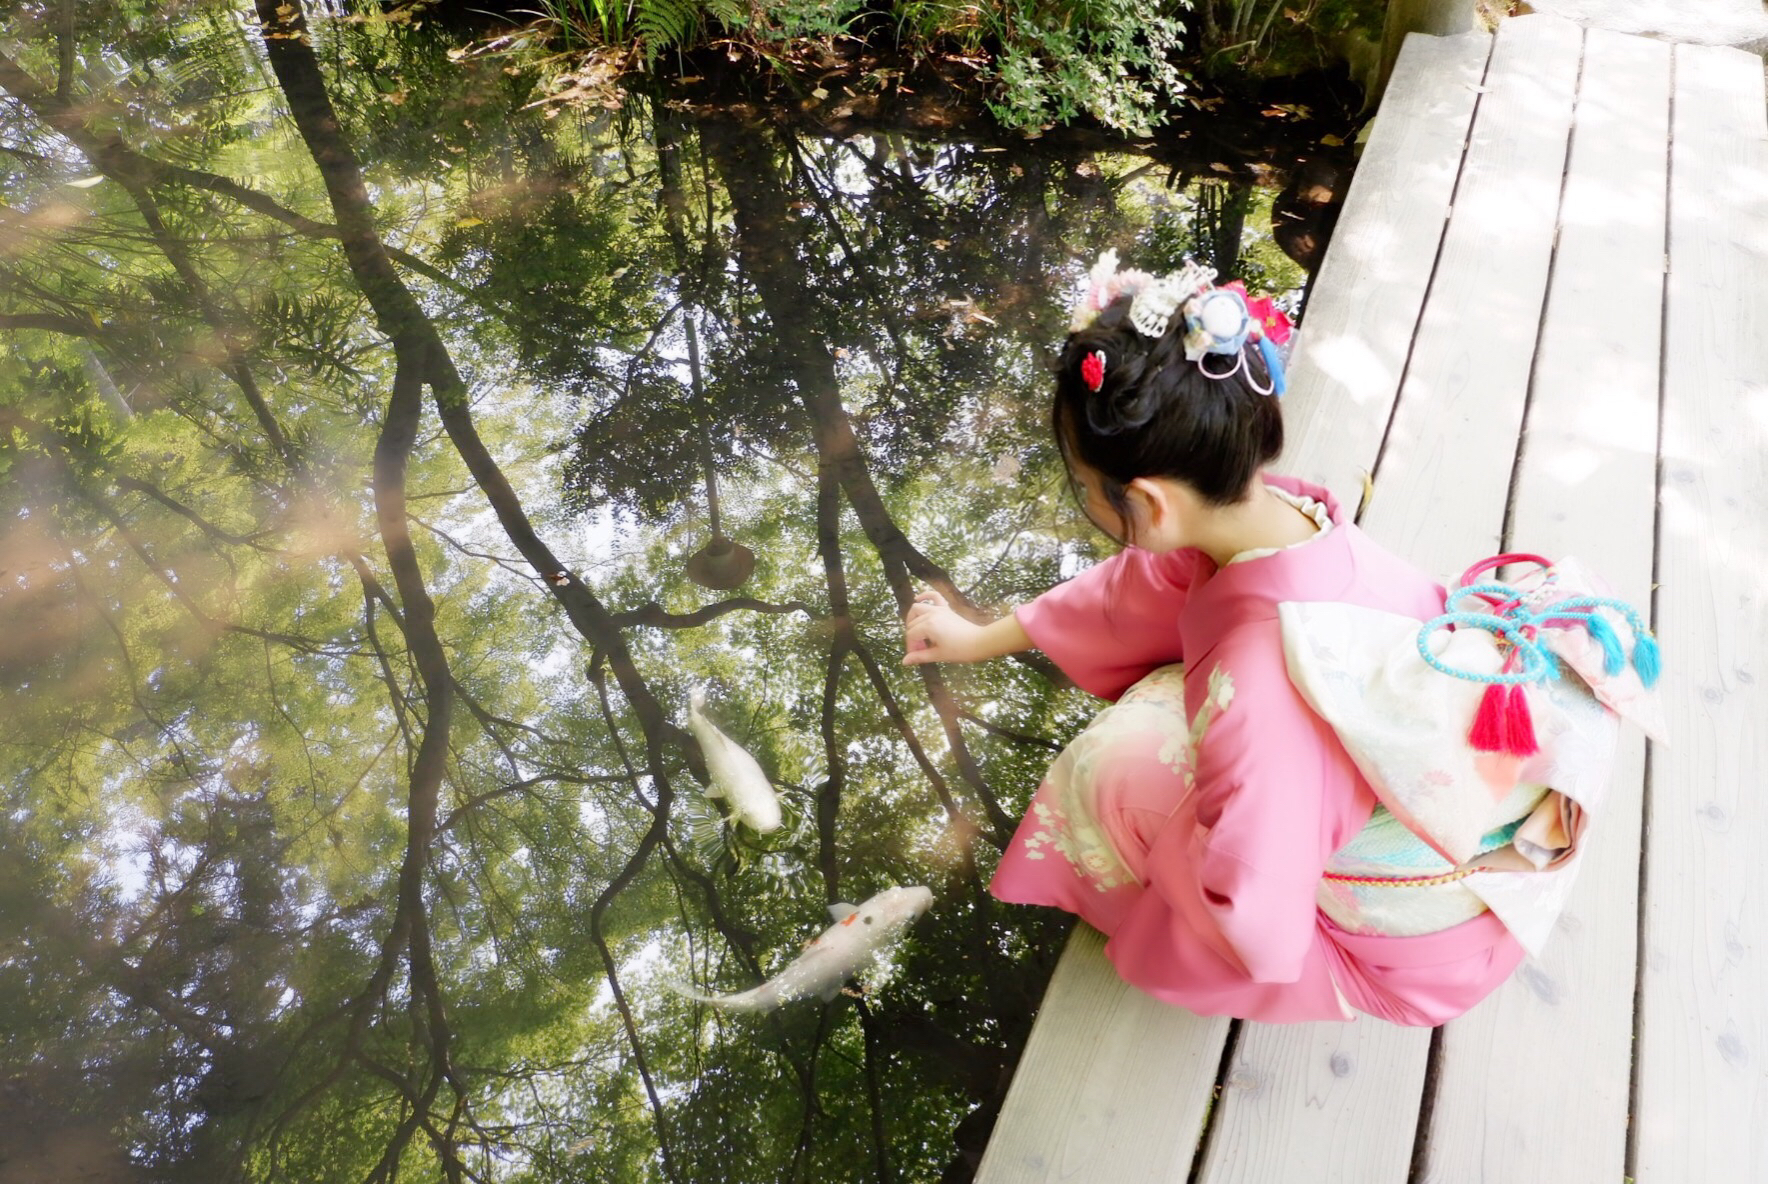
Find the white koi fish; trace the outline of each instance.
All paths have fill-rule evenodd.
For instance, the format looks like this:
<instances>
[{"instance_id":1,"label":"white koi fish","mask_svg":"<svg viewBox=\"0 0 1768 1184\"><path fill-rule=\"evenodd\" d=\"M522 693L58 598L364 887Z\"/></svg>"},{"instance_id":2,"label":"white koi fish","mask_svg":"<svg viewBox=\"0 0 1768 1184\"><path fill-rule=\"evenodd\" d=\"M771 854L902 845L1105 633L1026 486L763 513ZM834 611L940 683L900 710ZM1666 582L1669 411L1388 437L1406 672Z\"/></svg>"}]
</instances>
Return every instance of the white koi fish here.
<instances>
[{"instance_id":1,"label":"white koi fish","mask_svg":"<svg viewBox=\"0 0 1768 1184\"><path fill-rule=\"evenodd\" d=\"M700 743L710 781L704 792L708 798L723 798L728 804L732 821L741 822L758 832L771 832L781 826L781 807L773 787L753 756L723 733L703 713L704 691L697 687L691 692L687 727Z\"/></svg>"},{"instance_id":2,"label":"white koi fish","mask_svg":"<svg viewBox=\"0 0 1768 1184\"><path fill-rule=\"evenodd\" d=\"M931 890L923 886L886 888L857 907L845 902L829 906L835 923L807 945L802 953L777 974L753 989L731 995L711 996L688 991L681 992L701 1002L737 1010L763 1011L812 996L828 1001L838 993L842 986L902 933L934 901Z\"/></svg>"}]
</instances>

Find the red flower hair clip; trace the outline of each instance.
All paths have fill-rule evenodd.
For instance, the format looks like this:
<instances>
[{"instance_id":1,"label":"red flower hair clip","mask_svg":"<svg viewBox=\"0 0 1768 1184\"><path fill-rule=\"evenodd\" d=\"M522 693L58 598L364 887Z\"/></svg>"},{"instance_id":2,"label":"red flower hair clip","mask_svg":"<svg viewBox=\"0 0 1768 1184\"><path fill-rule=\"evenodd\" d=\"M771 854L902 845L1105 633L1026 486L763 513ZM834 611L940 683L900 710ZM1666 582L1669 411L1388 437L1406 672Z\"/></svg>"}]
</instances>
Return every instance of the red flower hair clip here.
<instances>
[{"instance_id":1,"label":"red flower hair clip","mask_svg":"<svg viewBox=\"0 0 1768 1184\"><path fill-rule=\"evenodd\" d=\"M1105 368L1105 355L1103 351L1095 350L1083 359L1080 368L1082 379L1093 392L1098 392L1102 386Z\"/></svg>"}]
</instances>

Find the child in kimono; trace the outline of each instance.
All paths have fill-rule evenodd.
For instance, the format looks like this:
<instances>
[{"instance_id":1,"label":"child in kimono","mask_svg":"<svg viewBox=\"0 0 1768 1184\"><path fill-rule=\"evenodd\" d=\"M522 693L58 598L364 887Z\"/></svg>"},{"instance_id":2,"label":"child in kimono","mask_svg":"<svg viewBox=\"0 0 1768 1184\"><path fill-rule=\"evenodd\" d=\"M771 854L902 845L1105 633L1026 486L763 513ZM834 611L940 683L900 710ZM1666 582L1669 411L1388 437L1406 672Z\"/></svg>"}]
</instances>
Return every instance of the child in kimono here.
<instances>
[{"instance_id":1,"label":"child in kimono","mask_svg":"<svg viewBox=\"0 0 1768 1184\"><path fill-rule=\"evenodd\" d=\"M1445 588L1364 536L1327 489L1261 471L1282 449L1281 365L1236 291L1212 287L1199 268L1164 279L1117 271L1111 253L1101 263L1057 364L1052 426L1086 516L1125 545L1120 553L986 626L970 623L929 592L906 615L907 663L971 662L1034 647L1048 654L1082 689L1116 702L1056 760L1004 855L990 887L1000 900L1065 908L1109 936L1106 952L1123 978L1148 994L1199 1013L1282 1022L1353 1018L1358 1011L1404 1025L1437 1025L1470 1009L1518 966L1524 947L1464 883L1465 873L1388 814L1331 727L1305 701L1286 670L1278 607L1282 602L1342 602L1424 621L1444 612ZM1517 821L1538 803L1519 799Z\"/></svg>"}]
</instances>

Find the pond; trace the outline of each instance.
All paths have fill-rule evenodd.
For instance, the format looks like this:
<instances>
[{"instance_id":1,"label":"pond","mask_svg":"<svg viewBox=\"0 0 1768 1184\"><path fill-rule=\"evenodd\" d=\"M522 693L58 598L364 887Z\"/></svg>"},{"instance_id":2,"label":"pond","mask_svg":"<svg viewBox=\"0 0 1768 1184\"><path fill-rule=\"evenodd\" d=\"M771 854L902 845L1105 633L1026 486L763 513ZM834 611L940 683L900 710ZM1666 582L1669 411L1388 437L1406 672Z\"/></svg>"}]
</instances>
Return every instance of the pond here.
<instances>
[{"instance_id":1,"label":"pond","mask_svg":"<svg viewBox=\"0 0 1768 1184\"><path fill-rule=\"evenodd\" d=\"M993 617L1110 551L1074 508L1047 429L1047 362L1081 275L1105 246L1154 269L1196 253L1293 298L1305 277L1268 239L1273 188L1195 178L1127 143L1112 151L794 130L741 110L630 97L620 109L550 99L526 61L395 20L342 16L264 28L239 5L190 2L163 7L24 5L0 50L0 325L0 695L0 1112L0 1180L962 1181L971 1178L1068 926L1063 915L992 902L985 884L1046 764L1098 706L1035 656L965 668L902 667L900 612L928 586ZM895 887L930 889L932 901L794 997L747 1009L703 1002L776 977L851 903ZM714 735L688 717L697 690L707 722L753 756L780 802L774 829L703 793Z\"/></svg>"}]
</instances>

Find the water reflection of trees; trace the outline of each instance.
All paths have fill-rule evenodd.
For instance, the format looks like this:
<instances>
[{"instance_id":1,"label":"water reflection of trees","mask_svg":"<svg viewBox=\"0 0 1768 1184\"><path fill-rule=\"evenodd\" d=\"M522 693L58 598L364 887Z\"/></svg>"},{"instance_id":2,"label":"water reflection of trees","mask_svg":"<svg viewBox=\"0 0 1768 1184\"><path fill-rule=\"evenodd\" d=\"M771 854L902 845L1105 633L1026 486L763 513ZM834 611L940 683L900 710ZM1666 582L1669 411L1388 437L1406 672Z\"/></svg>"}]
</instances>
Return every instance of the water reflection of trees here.
<instances>
[{"instance_id":1,"label":"water reflection of trees","mask_svg":"<svg viewBox=\"0 0 1768 1184\"><path fill-rule=\"evenodd\" d=\"M545 118L501 63L455 63L409 24L305 25L299 6L260 0L261 41L217 6L66 5L27 18L0 74L5 92L0 322L16 334L0 361L5 817L0 839L0 1012L8 1017L0 1164L81 1167L113 1179L673 1179L968 1178L1054 955L1055 919L993 906L982 885L1052 745L1086 710L1034 661L954 674L895 666L895 618L919 581L988 607L1048 584L1075 538L1044 434L1040 350L1061 328L1047 291L1076 253L1147 222L1118 165L876 140L819 140L676 115ZM937 892L885 990L754 1019L708 1011L662 989L670 976L734 990L784 963L830 902L910 882ZM776 772L801 826L763 842L719 831L698 796L699 753L675 722L690 683L712 682L728 726ZM708 450L758 570L740 594L709 601L680 570L702 533L698 473Z\"/></svg>"}]
</instances>

